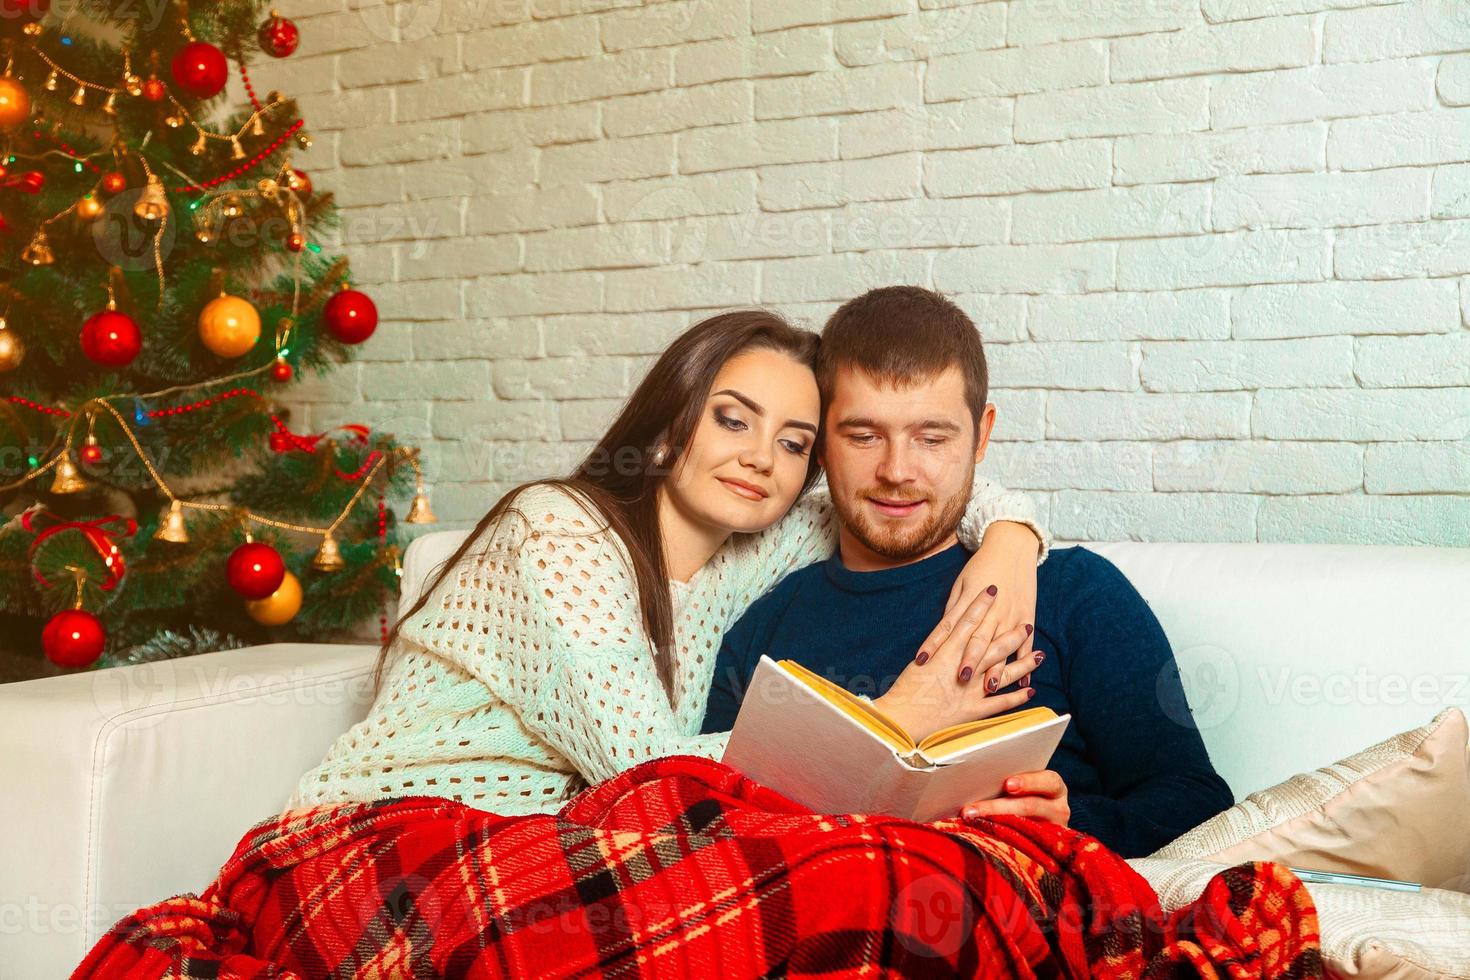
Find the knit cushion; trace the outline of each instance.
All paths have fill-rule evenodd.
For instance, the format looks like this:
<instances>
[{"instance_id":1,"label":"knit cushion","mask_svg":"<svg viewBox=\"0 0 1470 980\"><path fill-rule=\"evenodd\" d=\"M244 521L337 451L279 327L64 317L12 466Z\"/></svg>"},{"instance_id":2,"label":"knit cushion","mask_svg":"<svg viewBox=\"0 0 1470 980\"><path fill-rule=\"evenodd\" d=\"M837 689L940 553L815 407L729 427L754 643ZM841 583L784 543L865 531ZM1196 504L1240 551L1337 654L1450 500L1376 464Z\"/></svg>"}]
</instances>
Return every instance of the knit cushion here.
<instances>
[{"instance_id":1,"label":"knit cushion","mask_svg":"<svg viewBox=\"0 0 1470 980\"><path fill-rule=\"evenodd\" d=\"M1331 976L1368 980L1435 980L1470 977L1470 894L1429 888L1417 893L1384 890L1365 886L1307 884L1317 908L1324 964ZM1197 898L1211 877L1227 865L1207 861L1149 857L1128 861L1157 891L1164 912L1172 912Z\"/></svg>"},{"instance_id":2,"label":"knit cushion","mask_svg":"<svg viewBox=\"0 0 1470 980\"><path fill-rule=\"evenodd\" d=\"M1301 868L1407 880L1438 888L1470 892L1470 835L1465 832L1464 815L1470 811L1470 728L1458 707L1442 711L1427 725L1390 738L1338 762L1255 793L1156 852L1149 857L1202 859L1231 865L1248 860L1267 860Z\"/></svg>"}]
</instances>

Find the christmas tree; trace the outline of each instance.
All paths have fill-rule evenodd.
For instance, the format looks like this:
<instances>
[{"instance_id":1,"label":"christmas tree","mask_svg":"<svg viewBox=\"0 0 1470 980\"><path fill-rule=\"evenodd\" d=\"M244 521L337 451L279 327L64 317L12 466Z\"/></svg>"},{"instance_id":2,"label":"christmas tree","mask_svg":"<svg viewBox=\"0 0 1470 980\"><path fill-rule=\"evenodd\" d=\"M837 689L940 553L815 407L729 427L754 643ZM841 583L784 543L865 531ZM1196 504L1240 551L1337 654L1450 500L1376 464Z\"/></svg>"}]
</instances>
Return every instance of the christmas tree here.
<instances>
[{"instance_id":1,"label":"christmas tree","mask_svg":"<svg viewBox=\"0 0 1470 980\"><path fill-rule=\"evenodd\" d=\"M261 642L339 638L378 617L380 631L397 590L403 534L386 498L413 494L408 523L433 522L415 449L359 425L314 434L293 432L282 402L301 373L329 371L374 331L378 314L370 298L350 285L347 260L323 255L319 237L339 225L332 197L291 164L291 151L311 145L295 101L274 91L258 98L248 70L255 56L288 57L299 43L296 25L254 0L201 0L140 4L76 0L52 12L49 0L0 0L0 324L0 645L42 672L139 662ZM249 96L249 105L220 105L233 71Z\"/></svg>"}]
</instances>

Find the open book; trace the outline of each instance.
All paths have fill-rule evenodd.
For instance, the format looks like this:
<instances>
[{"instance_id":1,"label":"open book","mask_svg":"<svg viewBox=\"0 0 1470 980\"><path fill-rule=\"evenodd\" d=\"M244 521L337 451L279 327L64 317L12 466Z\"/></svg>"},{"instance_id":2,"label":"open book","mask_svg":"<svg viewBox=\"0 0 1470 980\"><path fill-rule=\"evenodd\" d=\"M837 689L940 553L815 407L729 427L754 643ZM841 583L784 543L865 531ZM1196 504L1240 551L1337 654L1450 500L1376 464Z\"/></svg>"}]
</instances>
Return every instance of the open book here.
<instances>
[{"instance_id":1,"label":"open book","mask_svg":"<svg viewBox=\"0 0 1470 980\"><path fill-rule=\"evenodd\" d=\"M1001 796L1004 779L1015 773L1045 769L1071 716L1037 707L943 729L916 742L878 708L794 662L762 656L746 693L722 761L751 778L820 813L881 813L923 821L956 816L964 803Z\"/></svg>"}]
</instances>

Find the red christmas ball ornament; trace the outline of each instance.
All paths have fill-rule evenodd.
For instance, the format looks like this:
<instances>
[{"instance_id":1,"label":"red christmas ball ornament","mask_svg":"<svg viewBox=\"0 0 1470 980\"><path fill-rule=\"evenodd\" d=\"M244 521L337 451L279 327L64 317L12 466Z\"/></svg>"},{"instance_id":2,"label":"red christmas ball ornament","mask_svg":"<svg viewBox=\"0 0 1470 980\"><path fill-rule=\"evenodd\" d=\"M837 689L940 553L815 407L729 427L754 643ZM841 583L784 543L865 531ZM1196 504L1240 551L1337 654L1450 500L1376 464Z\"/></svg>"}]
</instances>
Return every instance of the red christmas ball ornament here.
<instances>
[{"instance_id":1,"label":"red christmas ball ornament","mask_svg":"<svg viewBox=\"0 0 1470 980\"><path fill-rule=\"evenodd\" d=\"M7 19L20 17L38 21L49 12L52 0L0 0L0 15Z\"/></svg>"},{"instance_id":2,"label":"red christmas ball ornament","mask_svg":"<svg viewBox=\"0 0 1470 980\"><path fill-rule=\"evenodd\" d=\"M127 187L126 179L121 173L114 171L110 171L101 177L101 185L103 190L110 195L119 193Z\"/></svg>"},{"instance_id":3,"label":"red christmas ball ornament","mask_svg":"<svg viewBox=\"0 0 1470 980\"><path fill-rule=\"evenodd\" d=\"M155 77L150 77L143 85L142 93L145 99L155 102L160 102L165 98L167 91L163 83Z\"/></svg>"},{"instance_id":4,"label":"red christmas ball ornament","mask_svg":"<svg viewBox=\"0 0 1470 980\"><path fill-rule=\"evenodd\" d=\"M323 314L324 322L331 334L343 343L352 344L360 343L372 335L378 322L378 314L375 304L366 294L346 287L335 294L326 304Z\"/></svg>"},{"instance_id":5,"label":"red christmas ball ornament","mask_svg":"<svg viewBox=\"0 0 1470 980\"><path fill-rule=\"evenodd\" d=\"M89 466L97 466L102 462L103 456L102 449L97 445L89 445L84 446L80 453L81 460Z\"/></svg>"},{"instance_id":6,"label":"red christmas ball ornament","mask_svg":"<svg viewBox=\"0 0 1470 980\"><path fill-rule=\"evenodd\" d=\"M258 33L258 40L261 47L267 54L277 58L285 58L294 53L299 45L300 35L298 28L293 22L281 16L273 9L269 19L260 26Z\"/></svg>"},{"instance_id":7,"label":"red christmas ball ornament","mask_svg":"<svg viewBox=\"0 0 1470 980\"><path fill-rule=\"evenodd\" d=\"M99 658L105 646L106 634L101 622L94 616L80 609L61 611L48 621L42 630L42 644L45 655L50 661L62 667L77 668L89 666Z\"/></svg>"},{"instance_id":8,"label":"red christmas ball ornament","mask_svg":"<svg viewBox=\"0 0 1470 980\"><path fill-rule=\"evenodd\" d=\"M291 185L300 197L309 197L313 191L313 185L308 175L303 170L292 168L289 172L292 181L295 181Z\"/></svg>"},{"instance_id":9,"label":"red christmas ball ornament","mask_svg":"<svg viewBox=\"0 0 1470 980\"><path fill-rule=\"evenodd\" d=\"M137 324L128 316L113 310L105 310L91 316L84 324L80 334L81 349L89 359L104 366L113 367L124 367L133 361L141 350L142 338Z\"/></svg>"},{"instance_id":10,"label":"red christmas ball ornament","mask_svg":"<svg viewBox=\"0 0 1470 980\"><path fill-rule=\"evenodd\" d=\"M306 241L304 236L296 232L289 234L285 240L285 247L290 251L294 253L300 253L305 247Z\"/></svg>"},{"instance_id":11,"label":"red christmas ball ornament","mask_svg":"<svg viewBox=\"0 0 1470 980\"><path fill-rule=\"evenodd\" d=\"M259 542L246 542L234 550L227 561L226 573L228 583L236 592L249 599L262 599L274 593L280 586L286 574L286 567L279 553L270 545Z\"/></svg>"},{"instance_id":12,"label":"red christmas ball ornament","mask_svg":"<svg viewBox=\"0 0 1470 980\"><path fill-rule=\"evenodd\" d=\"M271 376L275 381L284 383L290 381L294 375L294 371L290 364L283 359L278 358L273 364L271 370Z\"/></svg>"},{"instance_id":13,"label":"red christmas ball ornament","mask_svg":"<svg viewBox=\"0 0 1470 980\"><path fill-rule=\"evenodd\" d=\"M218 94L224 87L228 78L228 64L222 52L212 44L200 41L193 41L183 47L174 58L171 67L173 78L180 87L198 99L209 99Z\"/></svg>"}]
</instances>

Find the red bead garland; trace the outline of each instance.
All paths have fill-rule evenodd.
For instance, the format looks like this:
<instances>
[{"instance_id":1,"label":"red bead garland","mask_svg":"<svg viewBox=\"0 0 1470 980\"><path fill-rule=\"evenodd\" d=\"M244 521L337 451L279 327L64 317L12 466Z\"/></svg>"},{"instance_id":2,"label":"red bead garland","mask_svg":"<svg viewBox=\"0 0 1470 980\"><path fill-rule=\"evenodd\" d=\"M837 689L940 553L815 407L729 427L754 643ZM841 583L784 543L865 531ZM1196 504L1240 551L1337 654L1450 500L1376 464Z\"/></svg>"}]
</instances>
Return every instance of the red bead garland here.
<instances>
[{"instance_id":1,"label":"red bead garland","mask_svg":"<svg viewBox=\"0 0 1470 980\"><path fill-rule=\"evenodd\" d=\"M168 189L174 193L183 193L206 190L242 176L275 152L279 146L305 125L304 119L297 119L282 135L254 157L228 173L201 184L176 186ZM100 174L101 168L70 147L65 141L35 129L33 136L38 139L48 139L59 146L77 162ZM258 110L261 106L252 92L252 101Z\"/></svg>"},{"instance_id":2,"label":"red bead garland","mask_svg":"<svg viewBox=\"0 0 1470 980\"><path fill-rule=\"evenodd\" d=\"M254 157L228 173L201 184L176 186L169 189L175 193L185 193L193 191L206 190L241 176L251 170L264 159L273 154L279 146L304 125L304 120L298 119L276 140Z\"/></svg>"},{"instance_id":3,"label":"red bead garland","mask_svg":"<svg viewBox=\"0 0 1470 980\"><path fill-rule=\"evenodd\" d=\"M378 523L377 534L381 548L386 540L387 528L387 511L385 498L381 493L378 498ZM379 621L380 629L380 646L387 643L389 630L388 625L387 606L386 601L380 611Z\"/></svg>"},{"instance_id":4,"label":"red bead garland","mask_svg":"<svg viewBox=\"0 0 1470 980\"><path fill-rule=\"evenodd\" d=\"M22 396L12 395L6 398L13 404L18 404L40 412L65 418L72 418L72 413L64 409L54 408L37 403Z\"/></svg>"}]
</instances>

